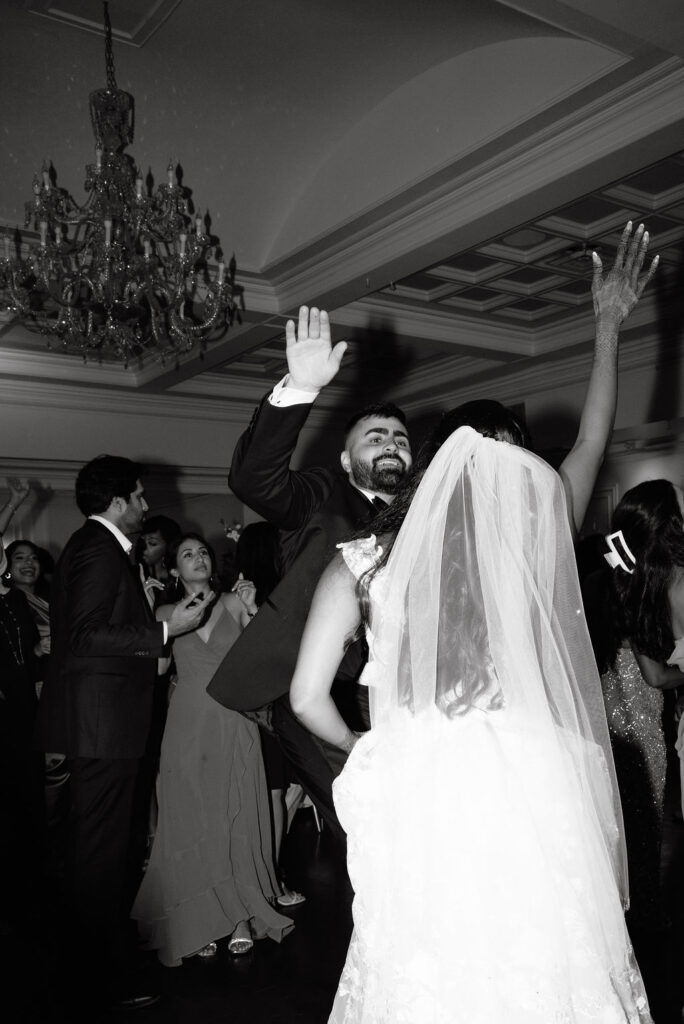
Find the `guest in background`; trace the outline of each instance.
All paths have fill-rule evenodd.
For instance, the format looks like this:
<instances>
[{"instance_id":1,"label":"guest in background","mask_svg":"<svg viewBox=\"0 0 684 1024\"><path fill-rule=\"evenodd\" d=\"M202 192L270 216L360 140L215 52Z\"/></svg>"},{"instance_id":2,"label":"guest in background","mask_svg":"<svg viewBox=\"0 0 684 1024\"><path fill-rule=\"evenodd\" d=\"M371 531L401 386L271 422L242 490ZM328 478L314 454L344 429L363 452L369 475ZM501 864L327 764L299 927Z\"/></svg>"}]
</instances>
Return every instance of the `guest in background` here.
<instances>
[{"instance_id":1,"label":"guest in background","mask_svg":"<svg viewBox=\"0 0 684 1024\"><path fill-rule=\"evenodd\" d=\"M40 637L43 655L50 653L49 587L42 577L41 556L39 547L29 540L21 539L12 542L6 550L8 568L4 580L13 588L23 592L28 603Z\"/></svg>"},{"instance_id":2,"label":"guest in background","mask_svg":"<svg viewBox=\"0 0 684 1024\"><path fill-rule=\"evenodd\" d=\"M32 744L37 704L37 681L42 678L40 640L26 597L20 590L11 588L0 582L0 905L10 927L17 930L36 927L40 871L43 848L43 757L34 751ZM0 545L0 573L4 575L7 565L5 555Z\"/></svg>"},{"instance_id":3,"label":"guest in background","mask_svg":"<svg viewBox=\"0 0 684 1024\"><path fill-rule=\"evenodd\" d=\"M29 540L22 539L11 542L6 549L8 568L4 580L13 589L19 590L24 594L39 635L41 652L40 679L37 685L40 694L48 665L51 642L50 636L49 585L42 575L46 552ZM64 859L64 833L68 812L68 788L69 776L65 754L58 752L45 753L45 775L44 780L45 814L49 862L48 871L60 873Z\"/></svg>"},{"instance_id":4,"label":"guest in background","mask_svg":"<svg viewBox=\"0 0 684 1024\"><path fill-rule=\"evenodd\" d=\"M168 588L172 586L173 581L169 574L166 558L168 546L179 539L181 532L179 524L168 516L161 514L148 518L144 523L135 548L135 561L142 568L145 580L156 580L163 586L159 587L146 588L153 597L155 607L168 602Z\"/></svg>"},{"instance_id":5,"label":"guest in background","mask_svg":"<svg viewBox=\"0 0 684 1024\"><path fill-rule=\"evenodd\" d=\"M144 863L149 855L156 828L158 811L155 788L159 765L160 753L168 706L169 690L175 675L173 660L169 658L160 659L154 686L151 721L145 752L140 762L135 798L137 831L134 837L134 862ZM166 559L168 547L180 538L181 530L178 522L165 515L159 514L144 520L135 548L135 560L139 570L149 605L152 610L171 601L174 581L169 573ZM140 876L133 871L131 881L133 889L132 898L140 885Z\"/></svg>"},{"instance_id":6,"label":"guest in background","mask_svg":"<svg viewBox=\"0 0 684 1024\"><path fill-rule=\"evenodd\" d=\"M653 933L663 927L660 866L667 756L663 725L663 691L683 684L684 677L677 667L668 667L665 663L684 665L684 533L682 515L682 491L666 479L646 481L627 491L616 508L611 523L609 568L588 578L584 587L585 605L601 679L623 811L630 876L630 930Z\"/></svg>"},{"instance_id":7,"label":"guest in background","mask_svg":"<svg viewBox=\"0 0 684 1024\"><path fill-rule=\"evenodd\" d=\"M260 608L280 579L278 568L279 554L278 530L266 521L249 524L241 532L237 543L236 567L241 576L252 581L256 587L255 603ZM289 764L272 730L270 722L270 709L264 712L267 720L259 725L266 775L270 793L274 840L275 863L280 872L280 857L283 835L287 827L287 810L285 794L292 779ZM281 906L292 906L304 902L305 896L292 890L283 883L281 871L281 884L284 892L276 899Z\"/></svg>"},{"instance_id":8,"label":"guest in background","mask_svg":"<svg viewBox=\"0 0 684 1024\"><path fill-rule=\"evenodd\" d=\"M147 509L139 466L124 457L102 455L83 466L76 480L76 502L87 521L71 536L58 561L51 591L52 656L39 707L39 738L43 751L62 750L68 757L71 796L67 848L67 918L59 923L67 936L61 947L65 960L62 973L74 1005L71 1019L94 1020L102 1000L127 1008L150 1004L158 998L154 979L140 975L137 945L131 940L126 901L126 873L129 861L136 777L150 727L153 686L159 657L164 655L168 639L198 625L212 595L190 607L190 600L179 602L166 623L155 622L130 561L131 543L126 535L139 532Z\"/></svg>"},{"instance_id":9,"label":"guest in background","mask_svg":"<svg viewBox=\"0 0 684 1024\"><path fill-rule=\"evenodd\" d=\"M215 956L217 940L229 936L229 951L235 955L250 951L254 939L268 936L278 941L292 928L292 922L275 911L270 902L281 894L273 862L268 795L258 728L238 713L220 707L206 694L206 686L218 665L257 610L254 584L240 579L234 592L219 595L198 628L177 638L173 646L178 679L172 691L163 741L157 790L159 814L150 860L133 909L147 947L156 950L163 965L178 966L183 958L196 954L204 958ZM171 574L178 582L178 595L199 599L214 586L215 556L203 538L191 532L169 546L167 555ZM164 622L175 607L168 604L157 609L157 617Z\"/></svg>"}]
</instances>

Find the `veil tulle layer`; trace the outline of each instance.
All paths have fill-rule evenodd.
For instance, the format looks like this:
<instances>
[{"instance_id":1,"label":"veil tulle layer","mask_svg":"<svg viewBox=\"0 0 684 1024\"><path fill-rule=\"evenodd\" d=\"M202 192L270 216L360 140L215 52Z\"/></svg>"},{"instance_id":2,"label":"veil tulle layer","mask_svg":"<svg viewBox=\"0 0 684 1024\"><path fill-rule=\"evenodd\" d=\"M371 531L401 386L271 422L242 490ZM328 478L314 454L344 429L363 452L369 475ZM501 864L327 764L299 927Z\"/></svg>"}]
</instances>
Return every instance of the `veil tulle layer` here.
<instances>
[{"instance_id":1,"label":"veil tulle layer","mask_svg":"<svg viewBox=\"0 0 684 1024\"><path fill-rule=\"evenodd\" d=\"M561 478L544 462L523 448L486 438L469 427L461 427L444 442L425 472L386 564L371 583L370 662L363 680L369 684L372 726L378 728L407 715L428 723L467 715L486 716L491 728L528 736L545 750L549 772L563 774L585 809L587 828L603 842L624 904L627 899L627 874L621 811L599 677L584 616ZM436 725L435 741L443 742L443 729Z\"/></svg>"}]
</instances>

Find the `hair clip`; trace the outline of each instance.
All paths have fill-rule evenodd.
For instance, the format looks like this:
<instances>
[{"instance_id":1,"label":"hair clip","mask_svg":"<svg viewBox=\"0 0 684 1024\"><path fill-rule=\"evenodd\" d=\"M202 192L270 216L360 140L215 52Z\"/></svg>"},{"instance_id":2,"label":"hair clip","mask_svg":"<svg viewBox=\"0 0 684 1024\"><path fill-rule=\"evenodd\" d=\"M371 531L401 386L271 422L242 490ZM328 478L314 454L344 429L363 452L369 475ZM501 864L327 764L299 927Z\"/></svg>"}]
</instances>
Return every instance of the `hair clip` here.
<instances>
[{"instance_id":1,"label":"hair clip","mask_svg":"<svg viewBox=\"0 0 684 1024\"><path fill-rule=\"evenodd\" d=\"M633 574L636 563L636 559L630 549L626 542L622 531L620 529L606 537L606 542L610 550L603 556L612 569L619 567L629 574ZM625 555L632 564L630 568L623 556L616 548L614 539L618 539Z\"/></svg>"}]
</instances>

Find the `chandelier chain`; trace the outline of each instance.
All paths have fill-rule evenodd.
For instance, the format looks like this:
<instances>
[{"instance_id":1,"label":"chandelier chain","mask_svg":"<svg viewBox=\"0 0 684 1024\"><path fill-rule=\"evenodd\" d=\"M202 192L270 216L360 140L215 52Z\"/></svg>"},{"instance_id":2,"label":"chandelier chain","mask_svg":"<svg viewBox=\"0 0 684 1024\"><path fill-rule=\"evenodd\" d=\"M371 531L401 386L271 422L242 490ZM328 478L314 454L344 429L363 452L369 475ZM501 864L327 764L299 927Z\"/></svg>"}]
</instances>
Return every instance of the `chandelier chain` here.
<instances>
[{"instance_id":1,"label":"chandelier chain","mask_svg":"<svg viewBox=\"0 0 684 1024\"><path fill-rule=\"evenodd\" d=\"M107 89L112 92L117 90L113 52L112 37L112 29L109 11L109 3L104 0L105 49L105 58L107 82Z\"/></svg>"}]
</instances>

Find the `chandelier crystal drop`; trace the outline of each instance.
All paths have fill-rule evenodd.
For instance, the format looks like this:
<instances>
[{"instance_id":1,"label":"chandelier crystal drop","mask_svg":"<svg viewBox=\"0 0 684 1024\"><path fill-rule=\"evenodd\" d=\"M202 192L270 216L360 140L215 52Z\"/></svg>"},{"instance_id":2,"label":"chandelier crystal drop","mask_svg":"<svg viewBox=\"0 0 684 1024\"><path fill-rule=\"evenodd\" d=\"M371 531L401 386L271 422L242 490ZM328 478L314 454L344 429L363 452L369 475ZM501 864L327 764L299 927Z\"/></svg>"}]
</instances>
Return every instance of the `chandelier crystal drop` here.
<instances>
[{"instance_id":1,"label":"chandelier crystal drop","mask_svg":"<svg viewBox=\"0 0 684 1024\"><path fill-rule=\"evenodd\" d=\"M188 212L188 191L179 182L172 162L167 166L167 180L154 191L151 174L145 182L132 157L123 151L133 140L134 99L116 85L108 4L104 3L107 87L90 93L90 112L95 141L95 162L86 166L86 202L80 207L66 190L57 186L54 174L44 165L41 179L33 179L33 198L25 204L25 226L39 233L39 242L26 250L18 230L12 235L6 232L0 256L0 287L3 304L26 326L48 337L48 346L98 359L114 358L128 364L150 352L164 362L225 331L237 315L234 259L227 269L202 217Z\"/></svg>"}]
</instances>

